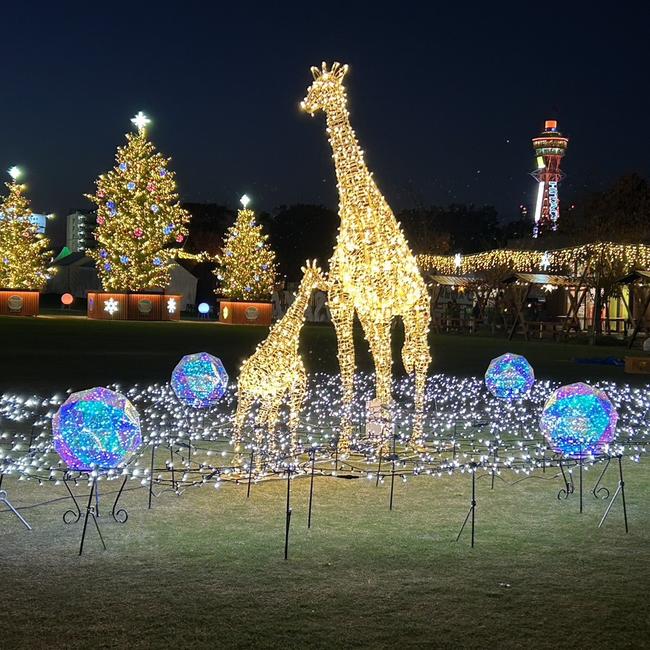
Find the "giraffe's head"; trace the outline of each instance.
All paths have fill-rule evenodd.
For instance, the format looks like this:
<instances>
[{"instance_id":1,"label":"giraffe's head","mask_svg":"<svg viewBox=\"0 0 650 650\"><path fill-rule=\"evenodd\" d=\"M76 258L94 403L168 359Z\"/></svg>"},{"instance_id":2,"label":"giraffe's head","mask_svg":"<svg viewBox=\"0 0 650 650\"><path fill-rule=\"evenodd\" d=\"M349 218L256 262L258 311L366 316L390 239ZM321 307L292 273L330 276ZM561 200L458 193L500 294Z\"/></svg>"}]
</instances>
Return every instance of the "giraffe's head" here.
<instances>
[{"instance_id":1,"label":"giraffe's head","mask_svg":"<svg viewBox=\"0 0 650 650\"><path fill-rule=\"evenodd\" d=\"M320 69L314 66L311 69L314 81L307 91L307 95L300 105L303 110L309 113L313 116L318 110L327 110L333 100L340 97L344 92L343 85L343 79L348 70L348 66L335 62L329 70L326 63L324 61Z\"/></svg>"},{"instance_id":2,"label":"giraffe's head","mask_svg":"<svg viewBox=\"0 0 650 650\"><path fill-rule=\"evenodd\" d=\"M327 292L327 281L324 273L317 264L317 260L315 258L313 261L307 260L305 264L301 269L303 276L300 285L299 291L307 290L310 294L312 290L319 289Z\"/></svg>"}]
</instances>

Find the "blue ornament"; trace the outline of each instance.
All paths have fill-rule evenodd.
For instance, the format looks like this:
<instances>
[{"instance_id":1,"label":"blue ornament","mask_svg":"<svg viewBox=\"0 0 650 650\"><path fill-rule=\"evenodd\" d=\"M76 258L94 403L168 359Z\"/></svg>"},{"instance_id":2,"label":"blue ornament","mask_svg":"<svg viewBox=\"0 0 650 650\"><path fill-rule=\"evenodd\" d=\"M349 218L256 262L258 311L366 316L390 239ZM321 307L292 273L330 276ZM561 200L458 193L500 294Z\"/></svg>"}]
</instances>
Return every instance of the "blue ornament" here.
<instances>
[{"instance_id":1,"label":"blue ornament","mask_svg":"<svg viewBox=\"0 0 650 650\"><path fill-rule=\"evenodd\" d=\"M9 264L9 259L5 257L4 259L3 257L3 263L5 264Z\"/></svg>"},{"instance_id":2,"label":"blue ornament","mask_svg":"<svg viewBox=\"0 0 650 650\"><path fill-rule=\"evenodd\" d=\"M521 397L531 389L535 380L533 369L525 357L516 354L506 353L492 360L485 374L485 384L489 391L496 397L506 399Z\"/></svg>"},{"instance_id":3,"label":"blue ornament","mask_svg":"<svg viewBox=\"0 0 650 650\"><path fill-rule=\"evenodd\" d=\"M124 462L128 455L134 453L142 444L139 416L135 408L126 397L108 389L99 387L71 394L54 416L52 422L53 445L56 451L70 469L84 471L95 469L114 469Z\"/></svg>"},{"instance_id":4,"label":"blue ornament","mask_svg":"<svg viewBox=\"0 0 650 650\"><path fill-rule=\"evenodd\" d=\"M106 250L104 249L100 249L100 256L103 258L107 258L108 256L108 254Z\"/></svg>"},{"instance_id":5,"label":"blue ornament","mask_svg":"<svg viewBox=\"0 0 650 650\"><path fill-rule=\"evenodd\" d=\"M169 224L163 228L163 232L165 235L169 235L173 232L174 226L173 224Z\"/></svg>"},{"instance_id":6,"label":"blue ornament","mask_svg":"<svg viewBox=\"0 0 650 650\"><path fill-rule=\"evenodd\" d=\"M259 275L255 275L254 277L254 281L258 282L260 280L260 276Z\"/></svg>"},{"instance_id":7,"label":"blue ornament","mask_svg":"<svg viewBox=\"0 0 650 650\"><path fill-rule=\"evenodd\" d=\"M116 206L115 202L111 200L106 202L106 206L110 209L108 210L115 210Z\"/></svg>"},{"instance_id":8,"label":"blue ornament","mask_svg":"<svg viewBox=\"0 0 650 650\"><path fill-rule=\"evenodd\" d=\"M233 252L229 250L226 251L226 256L231 257L233 256Z\"/></svg>"},{"instance_id":9,"label":"blue ornament","mask_svg":"<svg viewBox=\"0 0 650 650\"><path fill-rule=\"evenodd\" d=\"M195 408L206 408L216 403L225 394L228 383L228 376L221 360L205 352L201 352L183 357L173 370L171 381L171 386L178 399Z\"/></svg>"},{"instance_id":10,"label":"blue ornament","mask_svg":"<svg viewBox=\"0 0 650 650\"><path fill-rule=\"evenodd\" d=\"M123 172L124 172L127 170L128 166L126 162L123 162L119 164L119 170Z\"/></svg>"},{"instance_id":11,"label":"blue ornament","mask_svg":"<svg viewBox=\"0 0 650 650\"><path fill-rule=\"evenodd\" d=\"M610 444L614 437L618 414L605 392L583 383L579 382L561 387L554 392L545 404L540 421L540 429L554 451L569 456L580 457L602 451L604 446Z\"/></svg>"},{"instance_id":12,"label":"blue ornament","mask_svg":"<svg viewBox=\"0 0 650 650\"><path fill-rule=\"evenodd\" d=\"M103 268L104 268L105 271L110 272L112 268L112 266L109 262L105 263Z\"/></svg>"},{"instance_id":13,"label":"blue ornament","mask_svg":"<svg viewBox=\"0 0 650 650\"><path fill-rule=\"evenodd\" d=\"M129 261L129 257L125 255L121 255L119 259L120 259L120 262L124 264L128 264L130 260Z\"/></svg>"},{"instance_id":14,"label":"blue ornament","mask_svg":"<svg viewBox=\"0 0 650 650\"><path fill-rule=\"evenodd\" d=\"M262 270L266 271L267 269L268 271L269 265L266 263L265 263L261 265Z\"/></svg>"},{"instance_id":15,"label":"blue ornament","mask_svg":"<svg viewBox=\"0 0 650 650\"><path fill-rule=\"evenodd\" d=\"M167 173L167 170L163 168L161 168L159 172L160 177L165 177Z\"/></svg>"},{"instance_id":16,"label":"blue ornament","mask_svg":"<svg viewBox=\"0 0 650 650\"><path fill-rule=\"evenodd\" d=\"M159 266L162 264L162 260L158 257L155 257L153 260L153 265L155 266Z\"/></svg>"},{"instance_id":17,"label":"blue ornament","mask_svg":"<svg viewBox=\"0 0 650 650\"><path fill-rule=\"evenodd\" d=\"M251 292L252 290L252 288L250 286L246 286L244 290L247 292Z\"/></svg>"},{"instance_id":18,"label":"blue ornament","mask_svg":"<svg viewBox=\"0 0 650 650\"><path fill-rule=\"evenodd\" d=\"M155 215L159 210L159 206L155 204L152 204L150 209Z\"/></svg>"},{"instance_id":19,"label":"blue ornament","mask_svg":"<svg viewBox=\"0 0 650 650\"><path fill-rule=\"evenodd\" d=\"M136 186L136 184L132 181L131 181L127 183L127 189L132 190L134 190Z\"/></svg>"}]
</instances>

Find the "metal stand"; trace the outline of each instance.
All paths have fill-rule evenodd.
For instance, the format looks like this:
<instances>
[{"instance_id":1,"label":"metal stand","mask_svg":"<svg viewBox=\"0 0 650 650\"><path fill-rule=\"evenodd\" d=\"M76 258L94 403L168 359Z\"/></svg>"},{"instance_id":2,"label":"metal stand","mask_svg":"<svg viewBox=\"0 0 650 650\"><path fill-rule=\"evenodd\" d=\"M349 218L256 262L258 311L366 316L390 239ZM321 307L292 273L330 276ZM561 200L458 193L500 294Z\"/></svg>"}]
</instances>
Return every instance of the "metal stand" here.
<instances>
[{"instance_id":1,"label":"metal stand","mask_svg":"<svg viewBox=\"0 0 650 650\"><path fill-rule=\"evenodd\" d=\"M151 453L150 474L149 488L148 501L148 509L152 509L152 497L154 496L153 492L154 470L155 454L156 446L157 445L153 444Z\"/></svg>"},{"instance_id":2,"label":"metal stand","mask_svg":"<svg viewBox=\"0 0 650 650\"><path fill-rule=\"evenodd\" d=\"M622 467L622 455L618 453L617 457L619 469L619 480L618 485L598 526L600 529L605 521L617 497L620 493L623 509L625 532L628 533L629 531L624 486L623 472Z\"/></svg>"},{"instance_id":3,"label":"metal stand","mask_svg":"<svg viewBox=\"0 0 650 650\"><path fill-rule=\"evenodd\" d=\"M0 490L0 503L2 503L9 508L9 509L23 524L28 530L32 530L31 526L28 523L24 518L18 511L11 503L8 499L6 490Z\"/></svg>"},{"instance_id":4,"label":"metal stand","mask_svg":"<svg viewBox=\"0 0 650 650\"><path fill-rule=\"evenodd\" d=\"M311 527L312 514L313 492L314 484L315 466L315 462L316 450L312 448L310 454L311 452L311 467L310 486L308 508L308 529L312 528Z\"/></svg>"},{"instance_id":5,"label":"metal stand","mask_svg":"<svg viewBox=\"0 0 650 650\"><path fill-rule=\"evenodd\" d=\"M254 448L251 448L251 454L249 464L249 469L247 487L247 498L251 497L250 496L252 480L253 470L254 452Z\"/></svg>"},{"instance_id":6,"label":"metal stand","mask_svg":"<svg viewBox=\"0 0 650 650\"><path fill-rule=\"evenodd\" d=\"M599 486L602 480L610 465L612 457L608 455L607 461L596 483L591 491L595 499L596 498L605 499L609 499L610 495L610 492L608 488L604 486Z\"/></svg>"},{"instance_id":7,"label":"metal stand","mask_svg":"<svg viewBox=\"0 0 650 650\"><path fill-rule=\"evenodd\" d=\"M557 499L561 500L562 498L567 499L569 495L574 493L574 486L571 477L571 481L570 483L565 472L563 464L561 458L559 461L559 466L565 486L565 487L559 490L557 495Z\"/></svg>"},{"instance_id":8,"label":"metal stand","mask_svg":"<svg viewBox=\"0 0 650 650\"><path fill-rule=\"evenodd\" d=\"M79 552L79 556L82 556L88 521L89 517L92 517L94 523L104 549L106 551L106 546L97 519L97 514L95 510L95 506L92 505L94 496L96 492L96 478L91 478L91 489L88 500L80 544Z\"/></svg>"},{"instance_id":9,"label":"metal stand","mask_svg":"<svg viewBox=\"0 0 650 650\"><path fill-rule=\"evenodd\" d=\"M124 507L117 508L117 505L125 487L128 477L126 474L119 490L113 505L112 509L111 514L115 522L122 524L128 520L128 512Z\"/></svg>"},{"instance_id":10,"label":"metal stand","mask_svg":"<svg viewBox=\"0 0 650 650\"><path fill-rule=\"evenodd\" d=\"M397 436L393 435L392 447L391 462L391 483L390 488L389 511L393 509L394 488L395 472L396 448L396 437Z\"/></svg>"},{"instance_id":11,"label":"metal stand","mask_svg":"<svg viewBox=\"0 0 650 650\"><path fill-rule=\"evenodd\" d=\"M477 502L476 501L476 463L470 463L472 478L472 493L469 511L466 516L456 539L456 542L458 542L471 516L471 546L473 549L475 542L475 515Z\"/></svg>"},{"instance_id":12,"label":"metal stand","mask_svg":"<svg viewBox=\"0 0 650 650\"><path fill-rule=\"evenodd\" d=\"M291 479L292 469L290 465L287 470L287 483L286 506L285 531L284 560L288 560L288 556L289 534L292 510L290 505L291 487Z\"/></svg>"},{"instance_id":13,"label":"metal stand","mask_svg":"<svg viewBox=\"0 0 650 650\"><path fill-rule=\"evenodd\" d=\"M378 487L380 479L381 473L382 460L383 452L383 444L382 446L379 450L379 459L375 486Z\"/></svg>"}]
</instances>

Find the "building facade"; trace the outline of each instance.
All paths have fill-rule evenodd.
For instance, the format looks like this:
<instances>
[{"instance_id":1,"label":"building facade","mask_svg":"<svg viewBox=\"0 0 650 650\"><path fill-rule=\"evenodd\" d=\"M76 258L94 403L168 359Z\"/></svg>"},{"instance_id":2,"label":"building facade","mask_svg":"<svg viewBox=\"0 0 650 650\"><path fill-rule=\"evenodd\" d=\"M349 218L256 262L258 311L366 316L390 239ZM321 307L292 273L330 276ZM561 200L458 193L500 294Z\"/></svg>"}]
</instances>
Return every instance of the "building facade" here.
<instances>
[{"instance_id":1,"label":"building facade","mask_svg":"<svg viewBox=\"0 0 650 650\"><path fill-rule=\"evenodd\" d=\"M66 245L71 252L82 252L95 246L96 242L94 237L94 233L96 226L95 214L91 211L85 211L77 210L68 215L66 219Z\"/></svg>"}]
</instances>

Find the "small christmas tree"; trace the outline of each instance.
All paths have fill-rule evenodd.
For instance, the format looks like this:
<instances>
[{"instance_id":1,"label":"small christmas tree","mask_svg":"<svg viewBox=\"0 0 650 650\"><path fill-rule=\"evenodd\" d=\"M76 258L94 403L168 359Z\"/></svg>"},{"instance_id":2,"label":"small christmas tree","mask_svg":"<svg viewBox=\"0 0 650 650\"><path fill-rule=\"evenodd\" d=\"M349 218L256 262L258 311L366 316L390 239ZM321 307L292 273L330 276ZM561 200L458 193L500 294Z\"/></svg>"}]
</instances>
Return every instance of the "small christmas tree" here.
<instances>
[{"instance_id":1,"label":"small christmas tree","mask_svg":"<svg viewBox=\"0 0 650 650\"><path fill-rule=\"evenodd\" d=\"M38 290L43 289L52 271L48 266L51 259L51 251L49 251L49 240L43 235L39 233L36 225L29 220L32 214L29 201L25 195L26 186L17 182L20 172L18 168L14 167L9 170L13 182L6 183L9 193L3 200L0 207L0 287L15 289Z\"/></svg>"},{"instance_id":2,"label":"small christmas tree","mask_svg":"<svg viewBox=\"0 0 650 650\"><path fill-rule=\"evenodd\" d=\"M241 199L243 209L239 209L236 221L227 231L224 238L221 254L217 256L218 267L215 273L220 283L217 293L234 300L250 300L269 299L273 290L276 275L275 254L267 244L268 236L262 232L262 225L256 224L254 211L247 209L249 199L245 194Z\"/></svg>"},{"instance_id":3,"label":"small christmas tree","mask_svg":"<svg viewBox=\"0 0 650 650\"><path fill-rule=\"evenodd\" d=\"M97 228L94 234L99 246L87 252L95 261L104 290L135 291L167 287L170 282L170 266L176 252L171 246L182 243L187 234L185 226L190 216L179 204L174 173L166 168L171 159L165 159L146 138L145 126L151 121L140 112L132 121L138 129L138 134L127 134L127 145L117 150L115 167L97 180L97 189L94 195L87 195L97 206Z\"/></svg>"}]
</instances>

